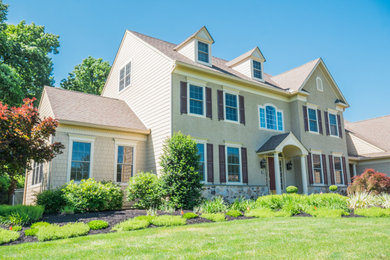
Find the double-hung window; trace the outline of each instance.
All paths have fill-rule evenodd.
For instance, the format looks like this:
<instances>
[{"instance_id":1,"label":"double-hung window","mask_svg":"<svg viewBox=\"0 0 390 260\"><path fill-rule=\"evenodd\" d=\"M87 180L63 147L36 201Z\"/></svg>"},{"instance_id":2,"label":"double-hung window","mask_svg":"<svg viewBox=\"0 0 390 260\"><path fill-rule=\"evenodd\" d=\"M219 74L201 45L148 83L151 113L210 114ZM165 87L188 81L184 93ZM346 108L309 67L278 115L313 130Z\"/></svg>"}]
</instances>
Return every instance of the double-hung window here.
<instances>
[{"instance_id":1,"label":"double-hung window","mask_svg":"<svg viewBox=\"0 0 390 260\"><path fill-rule=\"evenodd\" d=\"M205 63L209 63L209 45L206 43L205 43L198 41L198 61L205 62Z\"/></svg>"},{"instance_id":2,"label":"double-hung window","mask_svg":"<svg viewBox=\"0 0 390 260\"><path fill-rule=\"evenodd\" d=\"M130 62L126 64L120 71L119 88L119 92L130 85L130 80L131 80L130 76L131 72L131 62Z\"/></svg>"},{"instance_id":3,"label":"double-hung window","mask_svg":"<svg viewBox=\"0 0 390 260\"><path fill-rule=\"evenodd\" d=\"M253 76L254 78L262 80L263 76L262 75L262 66L261 62L255 61L254 60L252 61L253 67Z\"/></svg>"},{"instance_id":4,"label":"double-hung window","mask_svg":"<svg viewBox=\"0 0 390 260\"><path fill-rule=\"evenodd\" d=\"M270 105L268 105L264 107L263 106L259 106L260 127L260 128L279 131L284 131L283 122L283 113L281 110L277 110L274 106Z\"/></svg>"},{"instance_id":5,"label":"double-hung window","mask_svg":"<svg viewBox=\"0 0 390 260\"><path fill-rule=\"evenodd\" d=\"M335 114L329 113L328 115L329 117L329 121L330 135L334 136L338 136L338 132L337 117Z\"/></svg>"},{"instance_id":6,"label":"double-hung window","mask_svg":"<svg viewBox=\"0 0 390 260\"><path fill-rule=\"evenodd\" d=\"M317 111L316 109L308 108L308 118L309 128L310 132L314 132L318 133L319 132L318 128Z\"/></svg>"},{"instance_id":7,"label":"double-hung window","mask_svg":"<svg viewBox=\"0 0 390 260\"><path fill-rule=\"evenodd\" d=\"M343 185L344 183L343 172L343 168L342 161L341 157L335 157L334 155L334 166L335 182L336 184Z\"/></svg>"},{"instance_id":8,"label":"double-hung window","mask_svg":"<svg viewBox=\"0 0 390 260\"><path fill-rule=\"evenodd\" d=\"M226 148L227 164L227 181L230 182L237 183L241 182L241 166L240 153L240 149L236 147L228 147Z\"/></svg>"},{"instance_id":9,"label":"double-hung window","mask_svg":"<svg viewBox=\"0 0 390 260\"><path fill-rule=\"evenodd\" d=\"M322 184L324 183L323 178L323 168L322 163L323 165L322 159L320 154L312 154L313 166L313 177L314 184Z\"/></svg>"},{"instance_id":10,"label":"double-hung window","mask_svg":"<svg viewBox=\"0 0 390 260\"><path fill-rule=\"evenodd\" d=\"M32 185L34 185L38 184L42 182L43 174L43 163L40 163L34 162L34 165L32 173Z\"/></svg>"},{"instance_id":11,"label":"double-hung window","mask_svg":"<svg viewBox=\"0 0 390 260\"><path fill-rule=\"evenodd\" d=\"M225 108L226 120L238 122L238 96L233 94L227 93L225 93Z\"/></svg>"},{"instance_id":12,"label":"double-hung window","mask_svg":"<svg viewBox=\"0 0 390 260\"><path fill-rule=\"evenodd\" d=\"M201 87L189 84L189 112L190 114L201 115L203 116L204 114L204 103L205 105L204 98L204 87Z\"/></svg>"},{"instance_id":13,"label":"double-hung window","mask_svg":"<svg viewBox=\"0 0 390 260\"><path fill-rule=\"evenodd\" d=\"M126 146L118 145L117 148L117 157L116 178L116 182L121 183L126 183L130 180L128 179L133 176L134 160L134 147L130 146Z\"/></svg>"},{"instance_id":14,"label":"double-hung window","mask_svg":"<svg viewBox=\"0 0 390 260\"><path fill-rule=\"evenodd\" d=\"M87 179L90 177L91 159L91 143L87 142L85 142L73 141L72 148L71 162L70 179L76 181L80 181L83 179Z\"/></svg>"},{"instance_id":15,"label":"double-hung window","mask_svg":"<svg viewBox=\"0 0 390 260\"><path fill-rule=\"evenodd\" d=\"M206 171L205 154L205 144L201 143L199 143L197 144L199 159L198 164L199 162L199 173L202 178L200 180L204 182L206 178Z\"/></svg>"}]
</instances>

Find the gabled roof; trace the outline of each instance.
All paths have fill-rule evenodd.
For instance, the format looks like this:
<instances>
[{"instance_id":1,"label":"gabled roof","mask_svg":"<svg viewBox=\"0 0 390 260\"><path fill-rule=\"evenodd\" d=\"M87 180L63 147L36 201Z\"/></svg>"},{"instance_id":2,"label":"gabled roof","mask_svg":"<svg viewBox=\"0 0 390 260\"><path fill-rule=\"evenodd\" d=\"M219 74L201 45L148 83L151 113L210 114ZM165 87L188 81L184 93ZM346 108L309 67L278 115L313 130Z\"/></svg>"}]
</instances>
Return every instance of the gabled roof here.
<instances>
[{"instance_id":1,"label":"gabled roof","mask_svg":"<svg viewBox=\"0 0 390 260\"><path fill-rule=\"evenodd\" d=\"M191 35L181 43L174 47L174 50L178 50L179 49L185 45L192 39L197 37L198 35L203 33L206 37L210 39L209 41L210 43L214 43L215 42L211 35L207 29L206 26L204 26L201 28L193 34Z\"/></svg>"},{"instance_id":2,"label":"gabled roof","mask_svg":"<svg viewBox=\"0 0 390 260\"><path fill-rule=\"evenodd\" d=\"M227 66L231 67L238 63L239 63L244 60L245 60L250 57L256 54L258 54L255 56L259 56L260 59L264 61L265 61L265 58L262 53L258 47L256 47L252 49L236 58L226 63Z\"/></svg>"},{"instance_id":3,"label":"gabled roof","mask_svg":"<svg viewBox=\"0 0 390 260\"><path fill-rule=\"evenodd\" d=\"M282 152L284 147L290 145L297 147L298 147L303 155L307 155L308 151L304 146L295 136L292 132L287 132L289 133L285 133L272 136L258 149L256 153L259 154L265 154L273 152Z\"/></svg>"},{"instance_id":4,"label":"gabled roof","mask_svg":"<svg viewBox=\"0 0 390 260\"><path fill-rule=\"evenodd\" d=\"M105 97L57 88L45 86L43 95L47 95L49 101L55 117L61 123L66 123L90 126L97 126L103 128L111 128L120 129L124 131L129 131L146 134L150 132L124 101L117 99Z\"/></svg>"}]
</instances>

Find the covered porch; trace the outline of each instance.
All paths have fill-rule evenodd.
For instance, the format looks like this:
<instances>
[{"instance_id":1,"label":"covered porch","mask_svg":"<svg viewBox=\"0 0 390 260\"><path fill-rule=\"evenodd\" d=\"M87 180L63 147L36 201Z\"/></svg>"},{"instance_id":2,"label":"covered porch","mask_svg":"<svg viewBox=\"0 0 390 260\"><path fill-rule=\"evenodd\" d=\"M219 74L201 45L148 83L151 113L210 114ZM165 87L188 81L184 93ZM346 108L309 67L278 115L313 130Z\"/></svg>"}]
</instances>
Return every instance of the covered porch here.
<instances>
[{"instance_id":1,"label":"covered porch","mask_svg":"<svg viewBox=\"0 0 390 260\"><path fill-rule=\"evenodd\" d=\"M258 156L261 157L261 167L266 167L267 177L267 184L271 193L281 194L285 191L286 187L291 185L299 187L299 193L308 194L307 167L306 158L308 154L308 150L303 145L295 136L292 132L282 134L276 135L269 138L257 151Z\"/></svg>"}]
</instances>

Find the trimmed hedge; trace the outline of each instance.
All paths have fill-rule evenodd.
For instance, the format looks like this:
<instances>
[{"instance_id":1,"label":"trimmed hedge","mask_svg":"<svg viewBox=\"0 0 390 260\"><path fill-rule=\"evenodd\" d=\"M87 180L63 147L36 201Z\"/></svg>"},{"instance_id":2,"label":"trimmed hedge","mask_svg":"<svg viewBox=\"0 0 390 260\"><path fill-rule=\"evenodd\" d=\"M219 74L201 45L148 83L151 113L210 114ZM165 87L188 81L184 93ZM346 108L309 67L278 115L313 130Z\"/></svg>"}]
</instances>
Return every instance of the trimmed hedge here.
<instances>
[{"instance_id":1,"label":"trimmed hedge","mask_svg":"<svg viewBox=\"0 0 390 260\"><path fill-rule=\"evenodd\" d=\"M204 213L206 214L202 214L201 217L212 221L215 222L217 222L226 221L225 214L223 213Z\"/></svg>"},{"instance_id":2,"label":"trimmed hedge","mask_svg":"<svg viewBox=\"0 0 390 260\"><path fill-rule=\"evenodd\" d=\"M84 223L80 222L75 222L77 223L69 223L63 226L53 225L39 227L38 232L35 234L39 241L44 241L60 239L80 236L88 234L88 233L90 229L88 225Z\"/></svg>"},{"instance_id":3,"label":"trimmed hedge","mask_svg":"<svg viewBox=\"0 0 390 260\"><path fill-rule=\"evenodd\" d=\"M390 217L390 208L385 209L383 208L376 207L373 207L369 208L355 209L354 213L358 215L369 217Z\"/></svg>"},{"instance_id":4,"label":"trimmed hedge","mask_svg":"<svg viewBox=\"0 0 390 260\"><path fill-rule=\"evenodd\" d=\"M181 216L186 219L190 219L197 218L198 216L198 215L192 212L189 212L185 213Z\"/></svg>"},{"instance_id":5,"label":"trimmed hedge","mask_svg":"<svg viewBox=\"0 0 390 260\"><path fill-rule=\"evenodd\" d=\"M114 231L128 231L142 229L147 228L150 224L151 223L147 220L137 219L130 219L128 220L115 225L112 229Z\"/></svg>"},{"instance_id":6,"label":"trimmed hedge","mask_svg":"<svg viewBox=\"0 0 390 260\"><path fill-rule=\"evenodd\" d=\"M89 226L91 230L98 230L107 228L109 226L108 222L101 220L93 220L89 222L88 221L88 226Z\"/></svg>"},{"instance_id":7,"label":"trimmed hedge","mask_svg":"<svg viewBox=\"0 0 390 260\"><path fill-rule=\"evenodd\" d=\"M241 212L242 211L236 210L230 210L227 212L226 213L227 216L236 217L236 218L243 215Z\"/></svg>"},{"instance_id":8,"label":"trimmed hedge","mask_svg":"<svg viewBox=\"0 0 390 260\"><path fill-rule=\"evenodd\" d=\"M172 226L185 225L186 223L186 219L180 216L162 215L160 216L158 216L152 219L151 223L156 226Z\"/></svg>"}]
</instances>

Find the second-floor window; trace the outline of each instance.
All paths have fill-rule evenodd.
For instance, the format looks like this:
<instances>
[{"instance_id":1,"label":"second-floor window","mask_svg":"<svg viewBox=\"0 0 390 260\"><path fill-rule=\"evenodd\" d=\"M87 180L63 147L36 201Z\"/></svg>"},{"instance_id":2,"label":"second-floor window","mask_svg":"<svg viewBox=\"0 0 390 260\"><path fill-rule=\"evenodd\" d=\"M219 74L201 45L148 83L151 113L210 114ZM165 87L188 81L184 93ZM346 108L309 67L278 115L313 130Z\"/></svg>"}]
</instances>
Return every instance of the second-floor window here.
<instances>
[{"instance_id":1,"label":"second-floor window","mask_svg":"<svg viewBox=\"0 0 390 260\"><path fill-rule=\"evenodd\" d=\"M238 96L233 94L227 93L225 93L225 110L226 120L234 121L238 122Z\"/></svg>"},{"instance_id":2,"label":"second-floor window","mask_svg":"<svg viewBox=\"0 0 390 260\"><path fill-rule=\"evenodd\" d=\"M283 124L283 115L282 111L278 110L273 106L269 105L265 106L266 107L261 106L259 107L260 127L261 128L272 130L280 131L284 131Z\"/></svg>"},{"instance_id":3,"label":"second-floor window","mask_svg":"<svg viewBox=\"0 0 390 260\"><path fill-rule=\"evenodd\" d=\"M130 83L131 77L130 79L131 71L131 62L127 63L120 71L119 87L119 91L121 91L130 85Z\"/></svg>"},{"instance_id":4,"label":"second-floor window","mask_svg":"<svg viewBox=\"0 0 390 260\"><path fill-rule=\"evenodd\" d=\"M319 132L318 129L317 112L317 110L316 109L308 108L308 114L309 128L310 132L314 132L318 133Z\"/></svg>"},{"instance_id":5,"label":"second-floor window","mask_svg":"<svg viewBox=\"0 0 390 260\"><path fill-rule=\"evenodd\" d=\"M329 125L330 135L334 136L338 136L338 132L337 117L335 114L330 113L328 114L329 118Z\"/></svg>"},{"instance_id":6,"label":"second-floor window","mask_svg":"<svg viewBox=\"0 0 390 260\"><path fill-rule=\"evenodd\" d=\"M252 63L253 61L253 77L257 79L262 79L262 66L261 62L255 61L253 59Z\"/></svg>"},{"instance_id":7,"label":"second-floor window","mask_svg":"<svg viewBox=\"0 0 390 260\"><path fill-rule=\"evenodd\" d=\"M201 115L203 116L204 114L204 88L202 87L197 86L189 84L189 112L190 114Z\"/></svg>"},{"instance_id":8,"label":"second-floor window","mask_svg":"<svg viewBox=\"0 0 390 260\"><path fill-rule=\"evenodd\" d=\"M209 45L205 43L198 41L198 61L205 62L205 63L209 63Z\"/></svg>"}]
</instances>

